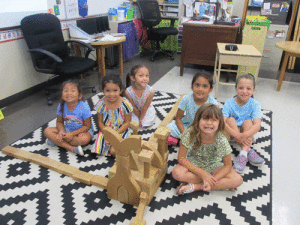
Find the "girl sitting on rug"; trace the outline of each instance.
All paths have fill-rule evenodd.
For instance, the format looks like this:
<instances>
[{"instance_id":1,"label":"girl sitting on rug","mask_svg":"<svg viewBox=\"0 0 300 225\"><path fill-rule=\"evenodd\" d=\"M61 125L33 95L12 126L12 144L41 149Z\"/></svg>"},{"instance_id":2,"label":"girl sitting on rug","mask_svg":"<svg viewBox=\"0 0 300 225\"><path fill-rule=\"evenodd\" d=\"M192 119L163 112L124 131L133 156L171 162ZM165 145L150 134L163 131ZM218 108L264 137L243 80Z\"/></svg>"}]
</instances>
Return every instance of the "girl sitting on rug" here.
<instances>
[{"instance_id":1,"label":"girl sitting on rug","mask_svg":"<svg viewBox=\"0 0 300 225\"><path fill-rule=\"evenodd\" d=\"M167 127L170 127L171 132L171 136L168 137L168 145L175 145L178 143L178 139L182 133L186 130L188 126L190 126L194 119L196 111L200 108L199 107L205 103L211 103L217 105L219 104L214 98L209 95L213 89L213 81L210 75L206 71L202 70L201 72L194 75L191 86L193 92L184 96L181 100L178 106L178 109L175 120L167 125Z\"/></svg>"},{"instance_id":2,"label":"girl sitting on rug","mask_svg":"<svg viewBox=\"0 0 300 225\"><path fill-rule=\"evenodd\" d=\"M106 126L110 127L118 132L124 139L130 135L128 130L132 115L132 106L127 99L122 97L122 93L123 89L122 82L119 76L115 75L108 75L103 78L102 83L102 89L104 97L98 101L94 108L97 112L97 116L98 126L100 130L93 148L93 152L97 154L108 156L115 156L115 150L108 141L106 141L102 131Z\"/></svg>"},{"instance_id":3,"label":"girl sitting on rug","mask_svg":"<svg viewBox=\"0 0 300 225\"><path fill-rule=\"evenodd\" d=\"M223 134L225 127L221 110L218 106L208 103L201 106L196 113L195 118L191 126L184 131L182 135L178 157L178 164L172 171L172 175L174 179L182 182L177 191L179 195L201 190L205 191L227 189L233 190L242 184L243 180L241 176L235 171L232 168L231 154L232 150L227 139Z\"/></svg>"},{"instance_id":4,"label":"girl sitting on rug","mask_svg":"<svg viewBox=\"0 0 300 225\"><path fill-rule=\"evenodd\" d=\"M153 125L156 116L156 112L154 106L153 107L152 102L154 95L154 90L148 85L149 81L149 70L145 66L141 65L137 65L131 68L131 72L127 74L126 81L126 88L125 95L133 106L132 120L138 123L142 127L148 127ZM131 85L131 81L133 82Z\"/></svg>"},{"instance_id":5,"label":"girl sitting on rug","mask_svg":"<svg viewBox=\"0 0 300 225\"><path fill-rule=\"evenodd\" d=\"M80 88L77 82L69 80L64 83L63 86L61 101L57 108L57 118L56 127L49 127L45 129L44 133L47 138L46 143L51 146L55 146L56 145L62 147L79 155L84 155L84 153L81 146L88 144L93 136L94 132L93 126L91 122L91 118L92 116L90 108L82 99L82 93Z\"/></svg>"},{"instance_id":6,"label":"girl sitting on rug","mask_svg":"<svg viewBox=\"0 0 300 225\"><path fill-rule=\"evenodd\" d=\"M240 154L236 158L233 168L239 173L242 174L248 161L255 166L259 166L265 163L265 160L262 158L250 147L252 143L253 139L253 135L257 133L260 129L261 125L262 112L261 111L261 105L252 97L255 89L255 79L253 75L248 73L237 77L235 87L237 95L232 98L227 100L224 105L223 109L223 113L225 124L225 128L228 133L237 141L241 148Z\"/></svg>"}]
</instances>

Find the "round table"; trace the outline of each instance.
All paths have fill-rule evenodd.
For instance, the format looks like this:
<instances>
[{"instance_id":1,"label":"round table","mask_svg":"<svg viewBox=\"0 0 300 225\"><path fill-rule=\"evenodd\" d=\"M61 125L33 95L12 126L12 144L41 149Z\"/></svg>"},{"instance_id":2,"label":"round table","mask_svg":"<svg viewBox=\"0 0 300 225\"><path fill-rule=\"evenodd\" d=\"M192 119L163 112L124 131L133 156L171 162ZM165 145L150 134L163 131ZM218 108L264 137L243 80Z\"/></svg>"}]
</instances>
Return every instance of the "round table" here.
<instances>
[{"instance_id":1,"label":"round table","mask_svg":"<svg viewBox=\"0 0 300 225\"><path fill-rule=\"evenodd\" d=\"M123 60L122 47L122 43L126 41L126 37L124 35L120 35L121 38L115 41L101 41L101 39L102 37L97 39L97 41L93 42L90 43L90 45L94 47L96 49L97 61L97 66L98 72L100 72L102 76L105 76L106 75L105 68L105 48L111 47L115 45L118 45L119 53L119 72L121 77L123 74Z\"/></svg>"},{"instance_id":2,"label":"round table","mask_svg":"<svg viewBox=\"0 0 300 225\"><path fill-rule=\"evenodd\" d=\"M277 91L280 91L281 87L285 74L287 63L290 56L293 57L300 57L300 42L288 41L283 41L281 42L277 42L275 46L280 49L284 51L285 51L284 59L282 64L278 81Z\"/></svg>"}]
</instances>

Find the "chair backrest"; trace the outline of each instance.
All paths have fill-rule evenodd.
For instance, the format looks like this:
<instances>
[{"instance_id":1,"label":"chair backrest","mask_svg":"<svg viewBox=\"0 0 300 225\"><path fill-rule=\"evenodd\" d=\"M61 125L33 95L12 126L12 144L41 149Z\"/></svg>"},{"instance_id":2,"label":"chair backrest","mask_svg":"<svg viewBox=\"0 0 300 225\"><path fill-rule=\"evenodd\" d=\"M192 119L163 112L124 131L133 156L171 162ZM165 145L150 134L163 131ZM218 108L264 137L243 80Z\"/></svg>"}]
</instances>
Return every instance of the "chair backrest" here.
<instances>
[{"instance_id":1,"label":"chair backrest","mask_svg":"<svg viewBox=\"0 0 300 225\"><path fill-rule=\"evenodd\" d=\"M151 27L155 26L159 24L161 20L161 16L158 2L155 0L138 0L137 3L139 7L142 21L146 27Z\"/></svg>"},{"instance_id":2,"label":"chair backrest","mask_svg":"<svg viewBox=\"0 0 300 225\"><path fill-rule=\"evenodd\" d=\"M62 58L68 57L69 53L68 46L65 44L61 28L60 21L57 17L51 14L42 13L40 14L34 14L26 17L21 20L21 27L24 37L29 49L33 49L38 48L47 50Z\"/></svg>"}]
</instances>

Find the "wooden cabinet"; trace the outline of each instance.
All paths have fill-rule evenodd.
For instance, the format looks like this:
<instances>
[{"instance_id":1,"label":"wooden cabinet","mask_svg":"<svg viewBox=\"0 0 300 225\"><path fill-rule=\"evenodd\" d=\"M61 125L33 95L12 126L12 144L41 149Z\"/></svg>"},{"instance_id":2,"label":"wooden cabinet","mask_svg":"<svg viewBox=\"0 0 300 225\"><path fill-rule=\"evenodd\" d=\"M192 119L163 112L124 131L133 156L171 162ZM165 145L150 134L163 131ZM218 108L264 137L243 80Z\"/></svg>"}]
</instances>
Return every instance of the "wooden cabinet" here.
<instances>
[{"instance_id":1,"label":"wooden cabinet","mask_svg":"<svg viewBox=\"0 0 300 225\"><path fill-rule=\"evenodd\" d=\"M183 74L184 63L195 64L213 66L215 61L217 46L217 42L224 43L235 43L237 34L238 28L237 26L213 25L207 25L191 23L183 23L182 42L182 49L180 71L180 76L184 75Z\"/></svg>"}]
</instances>

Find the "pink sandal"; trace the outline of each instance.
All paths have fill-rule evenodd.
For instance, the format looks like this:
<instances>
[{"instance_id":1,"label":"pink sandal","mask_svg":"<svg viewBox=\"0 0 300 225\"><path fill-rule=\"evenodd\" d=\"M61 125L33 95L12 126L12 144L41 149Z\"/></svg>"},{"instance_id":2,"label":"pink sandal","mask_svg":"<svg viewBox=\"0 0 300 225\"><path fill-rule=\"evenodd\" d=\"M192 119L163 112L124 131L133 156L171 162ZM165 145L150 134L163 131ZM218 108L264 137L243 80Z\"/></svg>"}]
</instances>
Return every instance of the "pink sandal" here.
<instances>
[{"instance_id":1,"label":"pink sandal","mask_svg":"<svg viewBox=\"0 0 300 225\"><path fill-rule=\"evenodd\" d=\"M168 139L168 145L173 145L173 146L177 145L178 141L178 139L172 136L169 136Z\"/></svg>"}]
</instances>

